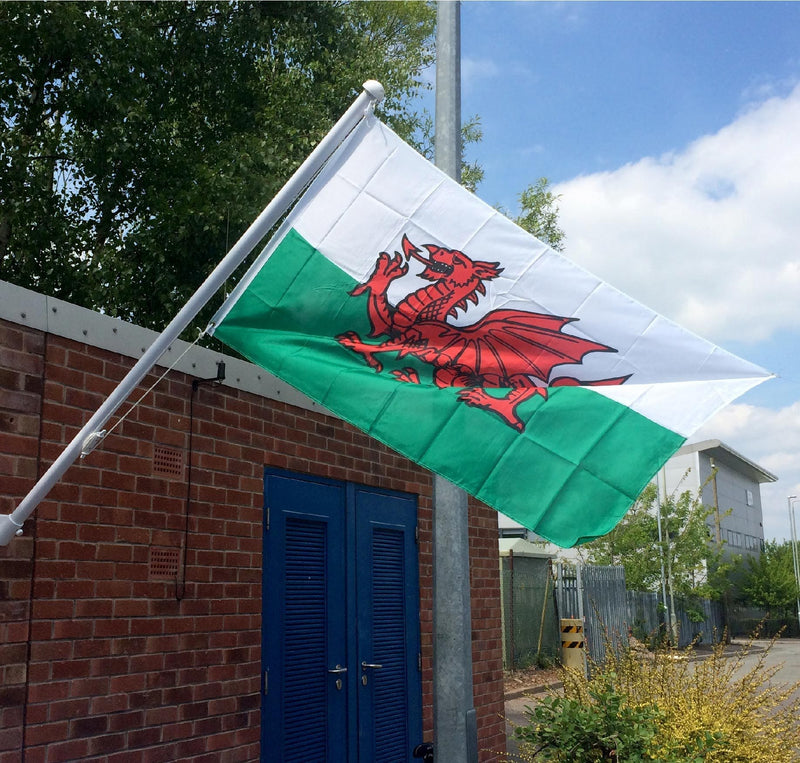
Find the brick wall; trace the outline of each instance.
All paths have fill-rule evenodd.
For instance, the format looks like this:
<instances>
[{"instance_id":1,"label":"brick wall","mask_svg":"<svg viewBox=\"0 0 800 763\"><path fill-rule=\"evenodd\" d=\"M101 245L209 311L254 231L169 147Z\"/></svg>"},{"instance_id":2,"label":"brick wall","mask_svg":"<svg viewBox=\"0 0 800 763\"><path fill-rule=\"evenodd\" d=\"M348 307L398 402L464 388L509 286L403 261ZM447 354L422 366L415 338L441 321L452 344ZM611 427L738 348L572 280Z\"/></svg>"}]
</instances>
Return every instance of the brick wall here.
<instances>
[{"instance_id":1,"label":"brick wall","mask_svg":"<svg viewBox=\"0 0 800 763\"><path fill-rule=\"evenodd\" d=\"M188 459L191 379L175 371L92 453L68 471L26 525L25 536L0 549L0 655L4 679L0 693L0 761L43 762L91 759L110 761L242 761L259 759L262 475L264 464L419 494L421 614L423 637L424 725L427 739L432 737L431 682L431 488L429 476L385 447L336 419L228 387L199 386L194 396L190 475ZM0 472L3 482L2 512L8 513L130 368L130 358L0 320ZM474 681L482 760L493 761L504 743L496 514L474 501L470 508L471 533ZM152 374L141 385L143 391L156 379Z\"/></svg>"},{"instance_id":2,"label":"brick wall","mask_svg":"<svg viewBox=\"0 0 800 763\"><path fill-rule=\"evenodd\" d=\"M38 445L42 391L44 336L39 332L0 321L0 465L0 513L9 514L36 480L38 464ZM33 560L33 541L28 532L25 537L17 538L7 547L0 547L0 763L17 763L22 743L27 674L29 621Z\"/></svg>"}]
</instances>

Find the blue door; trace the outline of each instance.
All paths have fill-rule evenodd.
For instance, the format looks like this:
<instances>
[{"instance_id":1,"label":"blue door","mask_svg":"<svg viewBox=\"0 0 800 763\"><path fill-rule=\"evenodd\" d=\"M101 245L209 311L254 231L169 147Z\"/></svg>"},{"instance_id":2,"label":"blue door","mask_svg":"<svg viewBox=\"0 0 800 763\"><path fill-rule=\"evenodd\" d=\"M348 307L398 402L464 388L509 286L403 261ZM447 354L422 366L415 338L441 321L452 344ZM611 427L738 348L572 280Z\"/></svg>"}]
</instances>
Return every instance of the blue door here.
<instances>
[{"instance_id":1,"label":"blue door","mask_svg":"<svg viewBox=\"0 0 800 763\"><path fill-rule=\"evenodd\" d=\"M411 760L411 749L421 741L421 687L419 665L418 573L416 539L416 501L413 496L276 470L265 470L265 499L262 650L262 761L334 761L368 763Z\"/></svg>"}]
</instances>

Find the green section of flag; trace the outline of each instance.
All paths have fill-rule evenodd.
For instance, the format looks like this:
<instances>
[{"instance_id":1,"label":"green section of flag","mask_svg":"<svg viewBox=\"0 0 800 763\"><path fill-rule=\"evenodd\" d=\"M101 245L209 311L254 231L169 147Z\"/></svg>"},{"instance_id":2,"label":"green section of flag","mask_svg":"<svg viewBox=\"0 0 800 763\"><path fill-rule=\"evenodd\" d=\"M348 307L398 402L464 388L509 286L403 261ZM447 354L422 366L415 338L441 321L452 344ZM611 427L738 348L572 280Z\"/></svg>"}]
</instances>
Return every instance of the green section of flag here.
<instances>
[{"instance_id":1,"label":"green section of flag","mask_svg":"<svg viewBox=\"0 0 800 763\"><path fill-rule=\"evenodd\" d=\"M370 328L366 296L350 297L355 282L307 243L298 233L290 231L214 331L218 338L346 420L423 466L440 474L542 536L567 547L610 532L650 478L685 439L589 389L577 387L550 388L547 400L539 397L526 401L516 410L526 425L520 435L494 414L462 404L455 388L439 389L432 382L431 367L408 357L398 360L395 353L380 354L385 369L377 374L355 353L342 347L334 337L349 330L367 340ZM399 382L389 371L410 366L417 368L422 384Z\"/></svg>"}]
</instances>

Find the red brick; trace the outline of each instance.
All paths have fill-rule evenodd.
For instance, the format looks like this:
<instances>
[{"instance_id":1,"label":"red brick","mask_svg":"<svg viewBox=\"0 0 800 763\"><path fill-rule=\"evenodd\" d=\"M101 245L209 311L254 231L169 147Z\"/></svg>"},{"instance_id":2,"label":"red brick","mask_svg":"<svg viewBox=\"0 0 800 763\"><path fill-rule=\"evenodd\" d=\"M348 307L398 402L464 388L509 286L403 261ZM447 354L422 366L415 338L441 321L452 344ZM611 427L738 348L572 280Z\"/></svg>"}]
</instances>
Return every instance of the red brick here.
<instances>
[{"instance_id":1,"label":"red brick","mask_svg":"<svg viewBox=\"0 0 800 763\"><path fill-rule=\"evenodd\" d=\"M43 523L42 532L43 538L50 538L68 540L75 540L77 537L77 525L72 522L59 522L50 521ZM40 519L45 512L40 505L38 512ZM55 488L53 492L57 492Z\"/></svg>"},{"instance_id":2,"label":"red brick","mask_svg":"<svg viewBox=\"0 0 800 763\"><path fill-rule=\"evenodd\" d=\"M125 636L130 635L130 620L126 619L102 619L94 622L94 636L103 638Z\"/></svg>"},{"instance_id":3,"label":"red brick","mask_svg":"<svg viewBox=\"0 0 800 763\"><path fill-rule=\"evenodd\" d=\"M126 743L126 735L121 733L89 738L89 751L91 755L102 756L106 756L112 752L125 749Z\"/></svg>"},{"instance_id":4,"label":"red brick","mask_svg":"<svg viewBox=\"0 0 800 763\"><path fill-rule=\"evenodd\" d=\"M92 713L96 714L107 713L112 713L129 710L129 702L128 695L123 693L117 694L109 694L96 696L92 698L90 709Z\"/></svg>"},{"instance_id":5,"label":"red brick","mask_svg":"<svg viewBox=\"0 0 800 763\"><path fill-rule=\"evenodd\" d=\"M109 721L108 726L109 731L125 731L130 729L142 727L144 722L144 715L143 711L136 711L115 713L108 716Z\"/></svg>"}]
</instances>

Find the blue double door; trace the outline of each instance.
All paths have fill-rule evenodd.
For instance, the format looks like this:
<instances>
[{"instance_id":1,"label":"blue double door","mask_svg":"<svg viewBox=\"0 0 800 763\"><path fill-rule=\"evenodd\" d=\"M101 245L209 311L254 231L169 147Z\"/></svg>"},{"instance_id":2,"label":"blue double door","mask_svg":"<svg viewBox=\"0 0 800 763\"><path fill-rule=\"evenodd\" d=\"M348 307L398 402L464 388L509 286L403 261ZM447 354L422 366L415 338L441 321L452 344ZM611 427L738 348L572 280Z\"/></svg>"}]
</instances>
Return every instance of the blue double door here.
<instances>
[{"instance_id":1,"label":"blue double door","mask_svg":"<svg viewBox=\"0 0 800 763\"><path fill-rule=\"evenodd\" d=\"M270 469L265 471L265 505L263 581L261 761L311 763L318 761L381 763L412 760L411 749L422 740L418 576L415 496Z\"/></svg>"}]
</instances>

